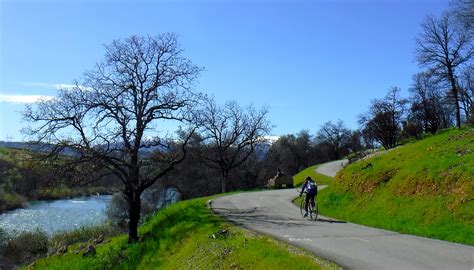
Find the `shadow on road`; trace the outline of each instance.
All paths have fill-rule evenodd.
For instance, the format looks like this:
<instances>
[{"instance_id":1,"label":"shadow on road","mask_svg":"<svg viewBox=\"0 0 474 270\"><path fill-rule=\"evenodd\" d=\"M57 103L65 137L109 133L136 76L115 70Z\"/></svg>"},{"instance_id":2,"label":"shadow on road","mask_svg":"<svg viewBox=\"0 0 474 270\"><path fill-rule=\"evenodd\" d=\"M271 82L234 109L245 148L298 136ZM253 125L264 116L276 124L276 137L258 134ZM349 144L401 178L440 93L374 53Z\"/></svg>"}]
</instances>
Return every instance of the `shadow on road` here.
<instances>
[{"instance_id":1,"label":"shadow on road","mask_svg":"<svg viewBox=\"0 0 474 270\"><path fill-rule=\"evenodd\" d=\"M338 220L330 219L318 218L317 221L321 222L332 223L330 224L334 223L339 224L337 223L341 223L343 224L348 222Z\"/></svg>"},{"instance_id":2,"label":"shadow on road","mask_svg":"<svg viewBox=\"0 0 474 270\"><path fill-rule=\"evenodd\" d=\"M246 225L264 227L268 228L272 228L276 226L287 227L299 227L312 226L312 224L307 222L302 219L289 218L273 214L266 214L265 209L241 209L243 210L220 208L214 208L213 206L213 211L218 214L222 217L231 221L239 225Z\"/></svg>"}]
</instances>

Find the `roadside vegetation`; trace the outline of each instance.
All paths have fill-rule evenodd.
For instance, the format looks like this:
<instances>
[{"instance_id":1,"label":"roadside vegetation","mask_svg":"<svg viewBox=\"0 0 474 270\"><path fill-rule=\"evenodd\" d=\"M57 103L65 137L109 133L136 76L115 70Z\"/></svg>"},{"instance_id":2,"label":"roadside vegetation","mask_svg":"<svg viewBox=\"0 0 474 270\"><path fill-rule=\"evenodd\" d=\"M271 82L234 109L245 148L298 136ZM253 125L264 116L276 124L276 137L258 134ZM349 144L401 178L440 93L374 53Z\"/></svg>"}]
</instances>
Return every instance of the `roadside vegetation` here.
<instances>
[{"instance_id":1,"label":"roadside vegetation","mask_svg":"<svg viewBox=\"0 0 474 270\"><path fill-rule=\"evenodd\" d=\"M333 184L319 193L318 200L321 213L335 218L366 225L411 234L466 244L474 246L474 127L446 130L417 142L409 143L377 156L351 164L338 173Z\"/></svg>"},{"instance_id":2,"label":"roadside vegetation","mask_svg":"<svg viewBox=\"0 0 474 270\"><path fill-rule=\"evenodd\" d=\"M39 260L32 265L34 269L150 269L271 269L338 269L336 265L316 257L307 252L272 239L232 225L215 215L206 206L206 202L212 197L207 197L176 203L164 209L149 219L139 228L140 238L138 242L133 244L128 244L127 235L122 235L104 240L101 244L93 245L82 243L69 246L66 253Z\"/></svg>"}]
</instances>

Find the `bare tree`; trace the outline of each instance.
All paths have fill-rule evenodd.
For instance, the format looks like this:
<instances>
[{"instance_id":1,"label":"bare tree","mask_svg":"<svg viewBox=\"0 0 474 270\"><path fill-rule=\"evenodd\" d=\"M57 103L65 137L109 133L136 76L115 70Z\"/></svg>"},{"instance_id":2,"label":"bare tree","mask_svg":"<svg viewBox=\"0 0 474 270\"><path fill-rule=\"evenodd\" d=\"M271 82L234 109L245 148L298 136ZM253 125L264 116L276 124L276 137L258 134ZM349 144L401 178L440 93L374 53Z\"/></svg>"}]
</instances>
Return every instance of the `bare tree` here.
<instances>
[{"instance_id":1,"label":"bare tree","mask_svg":"<svg viewBox=\"0 0 474 270\"><path fill-rule=\"evenodd\" d=\"M410 118L413 123L417 123L422 127L425 132L435 133L440 129L449 127L451 125L450 116L450 106L446 106L445 97L441 91L441 87L437 78L426 72L422 72L413 76L413 83L410 89L412 100Z\"/></svg>"},{"instance_id":2,"label":"bare tree","mask_svg":"<svg viewBox=\"0 0 474 270\"><path fill-rule=\"evenodd\" d=\"M265 108L259 110L249 107L246 109L241 108L236 102L229 102L222 106L217 105L213 99L207 99L205 107L198 114L200 126L200 133L203 138L203 143L205 146L201 152L200 157L206 166L219 171L221 178L221 191L226 192L228 188L228 184L231 170L242 165L254 152L256 144L260 142L270 132L271 127L267 119L268 110Z\"/></svg>"},{"instance_id":3,"label":"bare tree","mask_svg":"<svg viewBox=\"0 0 474 270\"><path fill-rule=\"evenodd\" d=\"M368 113L359 116L359 122L362 126L363 132L374 140L381 144L384 148L389 149L396 146L400 138L401 126L405 111L407 100L400 97L400 89L397 87L393 87L388 92L385 98L380 100L373 100Z\"/></svg>"},{"instance_id":4,"label":"bare tree","mask_svg":"<svg viewBox=\"0 0 474 270\"><path fill-rule=\"evenodd\" d=\"M450 2L450 11L454 16L460 27L472 33L474 33L474 0L457 0Z\"/></svg>"},{"instance_id":5,"label":"bare tree","mask_svg":"<svg viewBox=\"0 0 474 270\"><path fill-rule=\"evenodd\" d=\"M97 64L93 70L86 72L83 79L74 88L61 90L55 99L41 101L34 106L27 107L24 117L33 124L26 132L37 137L37 141L55 145L54 149L48 157L54 157L68 149L74 153L68 159L72 169L82 168L90 170L105 169L107 174L112 174L120 179L124 187L123 192L127 200L129 216L129 242L134 242L138 240L137 228L140 217L141 201L140 197L143 191L152 185L184 159L186 142L179 153L164 151L158 166L152 166L144 154L149 149L163 149L169 146L168 142L154 133L164 121L175 121L181 124L189 119L190 111L197 97L191 90L193 82L201 70L182 55L182 50L178 44L176 34L163 34L155 37L132 36L126 39L114 41L106 47L105 59ZM153 139L146 139L149 135Z\"/></svg>"},{"instance_id":6,"label":"bare tree","mask_svg":"<svg viewBox=\"0 0 474 270\"><path fill-rule=\"evenodd\" d=\"M336 123L332 123L331 121L324 123L318 132L316 137L319 142L327 144L329 147L329 155L333 160L337 160L341 158L343 151L348 149L350 140L351 134L350 130L345 126L342 120L338 120Z\"/></svg>"},{"instance_id":7,"label":"bare tree","mask_svg":"<svg viewBox=\"0 0 474 270\"><path fill-rule=\"evenodd\" d=\"M464 112L464 114L468 123L474 123L474 66L467 66L463 71L461 75L458 79L459 92L460 96L460 101L461 107Z\"/></svg>"},{"instance_id":8,"label":"bare tree","mask_svg":"<svg viewBox=\"0 0 474 270\"><path fill-rule=\"evenodd\" d=\"M451 94L455 108L456 124L459 129L461 126L461 118L459 102L459 90L456 81L456 72L458 67L468 62L474 55L474 48L471 41L471 35L466 31L462 31L456 26L450 13L445 13L438 19L432 16L427 17L422 24L422 30L417 39L417 61L422 66L426 66L430 68L430 72L446 80L450 83Z\"/></svg>"}]
</instances>

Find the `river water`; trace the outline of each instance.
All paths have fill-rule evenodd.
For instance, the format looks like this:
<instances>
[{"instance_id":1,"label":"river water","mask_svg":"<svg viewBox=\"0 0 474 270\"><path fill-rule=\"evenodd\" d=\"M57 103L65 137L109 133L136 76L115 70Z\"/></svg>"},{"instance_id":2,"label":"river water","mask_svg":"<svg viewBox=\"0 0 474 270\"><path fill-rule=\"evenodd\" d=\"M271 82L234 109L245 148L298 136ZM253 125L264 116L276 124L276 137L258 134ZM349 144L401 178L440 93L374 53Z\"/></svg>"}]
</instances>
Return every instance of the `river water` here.
<instances>
[{"instance_id":1,"label":"river water","mask_svg":"<svg viewBox=\"0 0 474 270\"><path fill-rule=\"evenodd\" d=\"M68 231L85 225L98 224L104 222L106 218L104 210L112 197L111 195L100 195L102 196L80 197L70 199L47 201L43 201L31 202L25 209L18 209L4 213L0 215L0 228L9 233L17 233L25 231L31 231L39 229L49 234L61 231Z\"/></svg>"}]
</instances>

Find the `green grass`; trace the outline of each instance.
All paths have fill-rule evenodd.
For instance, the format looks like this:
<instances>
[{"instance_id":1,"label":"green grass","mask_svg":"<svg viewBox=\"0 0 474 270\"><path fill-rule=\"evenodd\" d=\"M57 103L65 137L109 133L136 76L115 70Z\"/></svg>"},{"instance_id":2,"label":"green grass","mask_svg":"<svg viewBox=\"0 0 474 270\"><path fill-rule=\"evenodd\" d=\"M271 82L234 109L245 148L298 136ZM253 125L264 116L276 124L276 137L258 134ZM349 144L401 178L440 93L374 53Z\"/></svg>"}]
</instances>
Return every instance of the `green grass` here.
<instances>
[{"instance_id":1,"label":"green grass","mask_svg":"<svg viewBox=\"0 0 474 270\"><path fill-rule=\"evenodd\" d=\"M315 171L318 166L322 165L323 164L319 164L307 168L304 170L293 176L294 186L298 186L303 184L307 176L310 176L317 184L318 185L328 185L332 183L334 181L333 178L325 175L320 174L316 172Z\"/></svg>"},{"instance_id":2,"label":"green grass","mask_svg":"<svg viewBox=\"0 0 474 270\"><path fill-rule=\"evenodd\" d=\"M372 158L351 164L338 173L333 184L319 193L318 197L319 209L322 214L348 221L375 227L411 234L466 244L474 245L474 127L469 127L461 130L451 129L426 138L420 141L407 144ZM367 167L370 162L371 166Z\"/></svg>"},{"instance_id":3,"label":"green grass","mask_svg":"<svg viewBox=\"0 0 474 270\"><path fill-rule=\"evenodd\" d=\"M334 264L323 260L312 255L307 252L272 239L232 225L213 214L205 205L208 198L200 198L175 204L161 211L141 226L139 231L141 240L135 244L128 245L126 235L110 238L110 242L97 247L97 255L84 258L81 253L75 254L80 244L71 247L66 255L56 256L36 261L34 269L196 269L325 269L338 268ZM223 230L228 232L224 235L218 234Z\"/></svg>"}]
</instances>

